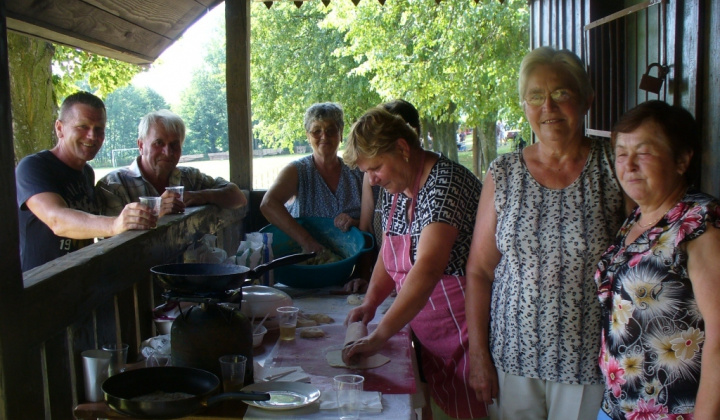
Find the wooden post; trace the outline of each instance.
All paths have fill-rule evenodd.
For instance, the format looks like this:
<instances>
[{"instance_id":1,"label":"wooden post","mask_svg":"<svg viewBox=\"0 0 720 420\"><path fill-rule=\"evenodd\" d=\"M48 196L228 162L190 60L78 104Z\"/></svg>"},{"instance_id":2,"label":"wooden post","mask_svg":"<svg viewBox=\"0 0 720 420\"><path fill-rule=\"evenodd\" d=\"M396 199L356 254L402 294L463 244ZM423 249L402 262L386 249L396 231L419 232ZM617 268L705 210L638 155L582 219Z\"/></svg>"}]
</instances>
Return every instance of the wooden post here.
<instances>
[{"instance_id":1,"label":"wooden post","mask_svg":"<svg viewBox=\"0 0 720 420\"><path fill-rule=\"evenodd\" d=\"M231 181L237 184L241 189L252 190L253 182L252 126L250 88L250 0L225 0L226 33L226 70L229 150L230 154L230 175Z\"/></svg>"}]
</instances>

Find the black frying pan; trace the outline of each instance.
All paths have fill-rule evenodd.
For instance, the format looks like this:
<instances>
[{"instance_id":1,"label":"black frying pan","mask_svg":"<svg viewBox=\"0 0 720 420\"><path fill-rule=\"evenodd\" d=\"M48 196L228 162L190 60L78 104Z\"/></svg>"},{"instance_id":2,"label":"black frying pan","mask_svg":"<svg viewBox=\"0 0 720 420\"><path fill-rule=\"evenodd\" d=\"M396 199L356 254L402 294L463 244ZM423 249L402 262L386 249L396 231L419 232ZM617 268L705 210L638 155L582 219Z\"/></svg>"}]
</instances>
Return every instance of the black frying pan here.
<instances>
[{"instance_id":1,"label":"black frying pan","mask_svg":"<svg viewBox=\"0 0 720 420\"><path fill-rule=\"evenodd\" d=\"M294 254L278 258L266 264L262 264L253 269L243 266L228 264L198 263L180 263L159 265L151 268L151 272L163 287L181 293L194 293L221 292L240 288L246 279L253 279L259 277L266 272L279 266L295 264L306 260L315 256L315 253L306 253L304 254Z\"/></svg>"},{"instance_id":2,"label":"black frying pan","mask_svg":"<svg viewBox=\"0 0 720 420\"><path fill-rule=\"evenodd\" d=\"M266 393L231 392L214 395L220 384L219 378L215 375L204 370L186 367L152 367L126 371L110 377L102 383L102 389L106 402L110 408L122 414L137 418L168 419L183 417L193 414L206 407L225 400L235 399L258 401L266 401L270 399L270 395ZM153 393L159 391L170 393L180 392L194 395L191 397L170 401L132 401L133 398Z\"/></svg>"}]
</instances>

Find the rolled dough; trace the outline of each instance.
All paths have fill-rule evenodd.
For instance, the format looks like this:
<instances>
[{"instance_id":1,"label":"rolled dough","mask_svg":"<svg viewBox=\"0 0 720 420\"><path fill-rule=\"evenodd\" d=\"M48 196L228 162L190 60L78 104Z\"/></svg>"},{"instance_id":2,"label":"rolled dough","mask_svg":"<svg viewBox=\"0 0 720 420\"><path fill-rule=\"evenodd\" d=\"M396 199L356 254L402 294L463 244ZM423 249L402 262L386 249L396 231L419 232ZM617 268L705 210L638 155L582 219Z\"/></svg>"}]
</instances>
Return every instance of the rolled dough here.
<instances>
[{"instance_id":1,"label":"rolled dough","mask_svg":"<svg viewBox=\"0 0 720 420\"><path fill-rule=\"evenodd\" d=\"M384 355L378 354L365 358L360 358L357 364L351 365L345 364L342 359L342 350L333 350L326 353L326 359L329 365L335 367L340 367L356 369L370 369L379 367L389 362L391 360Z\"/></svg>"}]
</instances>

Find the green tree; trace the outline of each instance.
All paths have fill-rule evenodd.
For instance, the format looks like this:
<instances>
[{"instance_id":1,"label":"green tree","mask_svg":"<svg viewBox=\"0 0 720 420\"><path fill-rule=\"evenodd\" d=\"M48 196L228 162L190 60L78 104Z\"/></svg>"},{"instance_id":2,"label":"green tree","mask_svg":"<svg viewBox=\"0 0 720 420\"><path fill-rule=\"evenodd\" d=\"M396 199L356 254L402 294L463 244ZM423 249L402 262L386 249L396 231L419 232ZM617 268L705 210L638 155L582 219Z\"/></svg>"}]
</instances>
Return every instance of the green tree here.
<instances>
[{"instance_id":1,"label":"green tree","mask_svg":"<svg viewBox=\"0 0 720 420\"><path fill-rule=\"evenodd\" d=\"M517 69L525 50L529 24L527 5L524 0L490 1L479 2L448 0L436 5L434 0L394 0L382 6L375 2L362 2L356 7L343 2L332 2L333 11L326 22L345 34L346 46L336 53L356 59L357 63L354 73L367 76L372 86L383 98L401 97L415 104L433 137L435 149L454 155L457 124L475 127L486 152L485 165L495 156L495 122L500 119L518 121L522 115L516 95Z\"/></svg>"},{"instance_id":2,"label":"green tree","mask_svg":"<svg viewBox=\"0 0 720 420\"><path fill-rule=\"evenodd\" d=\"M53 60L54 71L53 84L57 97L61 99L78 90L87 90L104 99L109 93L128 84L136 74L142 70L140 66L105 57L75 48L60 45L56 45Z\"/></svg>"},{"instance_id":3,"label":"green tree","mask_svg":"<svg viewBox=\"0 0 720 420\"><path fill-rule=\"evenodd\" d=\"M108 95L105 101L107 112L107 123L105 143L91 164L95 167L106 166L113 166L112 151L120 149L129 149L137 147L138 125L141 118L149 112L160 109L168 109L169 105L160 94L150 88L139 88L130 85L118 89ZM130 164L133 158L137 156L137 152L120 154L116 153L115 166L124 166Z\"/></svg>"},{"instance_id":4,"label":"green tree","mask_svg":"<svg viewBox=\"0 0 720 420\"><path fill-rule=\"evenodd\" d=\"M332 7L327 8L320 2L306 2L300 9L291 3L277 2L268 11L262 3L252 3L252 31L251 78L253 119L259 122L254 128L255 134L267 146L292 148L293 143L306 141L303 123L303 115L308 106L318 102L339 102L345 111L346 134L350 125L367 109L381 102L381 97L371 85L367 76L353 71L358 64L353 57L337 54L344 46L344 33L327 25L326 18Z\"/></svg>"},{"instance_id":5,"label":"green tree","mask_svg":"<svg viewBox=\"0 0 720 420\"><path fill-rule=\"evenodd\" d=\"M137 66L100 56L73 48L58 45L13 33L8 33L8 44L15 152L16 162L25 156L43 149L52 148L56 142L53 127L60 101L72 92L81 89L93 92L102 98L119 87L126 85L141 68Z\"/></svg>"},{"instance_id":6,"label":"green tree","mask_svg":"<svg viewBox=\"0 0 720 420\"><path fill-rule=\"evenodd\" d=\"M188 154L204 154L228 151L227 105L226 94L224 29L220 27L215 30L215 35L207 45L204 64L194 71L189 87L181 95L181 100L178 113L184 119L187 130L183 153Z\"/></svg>"},{"instance_id":7,"label":"green tree","mask_svg":"<svg viewBox=\"0 0 720 420\"><path fill-rule=\"evenodd\" d=\"M49 149L53 147L56 141L53 125L56 118L57 106L53 92L51 66L54 52L52 44L32 38L8 32L8 49L10 76L10 90L12 103L13 129L15 159L16 163L25 156L43 149Z\"/></svg>"}]
</instances>

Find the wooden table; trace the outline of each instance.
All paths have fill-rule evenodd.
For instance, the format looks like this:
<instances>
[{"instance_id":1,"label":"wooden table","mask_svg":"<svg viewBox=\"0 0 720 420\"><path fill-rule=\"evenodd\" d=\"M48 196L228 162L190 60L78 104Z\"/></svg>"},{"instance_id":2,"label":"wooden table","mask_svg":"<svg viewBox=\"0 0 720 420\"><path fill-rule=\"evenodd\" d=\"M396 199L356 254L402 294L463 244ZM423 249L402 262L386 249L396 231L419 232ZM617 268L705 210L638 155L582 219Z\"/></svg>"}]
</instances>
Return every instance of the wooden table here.
<instances>
[{"instance_id":1,"label":"wooden table","mask_svg":"<svg viewBox=\"0 0 720 420\"><path fill-rule=\"evenodd\" d=\"M288 349L296 347L305 354L310 346L318 349L315 355L306 355L307 359L298 358L299 363L311 378L311 383L322 391L332 390L332 374L352 373L365 374L361 371L353 371L341 368L331 368L322 360L316 360L323 357L323 349L343 343L344 335L342 325L347 314L351 308L345 296L330 293L338 288L327 288L311 290L294 289L277 286L292 296L294 304L305 313L324 313L335 319L333 323L319 326L332 334L325 339L311 344L298 336L294 342L278 342L278 330L273 328L266 334L262 346L254 349L253 357L255 362L267 366L284 366L294 362ZM364 390L377 390L382 392L383 412L361 412L361 418L416 420L416 409L421 406L423 399L416 387L407 387L413 382L417 384L417 367L406 328L399 335L393 338L390 350L395 357L407 357L409 360L393 360L384 369L389 370L395 369L392 374L402 378L393 385L380 374L366 371L365 375L368 381ZM247 420L272 419L302 419L333 420L337 419L337 412L333 410L320 410L318 402L295 410L272 411L249 407L241 401L225 401L184 419L201 420L243 419ZM117 414L110 410L105 403L82 403L75 408L75 416L79 419L107 418L112 419L128 419L128 417ZM370 328L380 320L393 300L389 298L378 310ZM404 393L391 393L397 391Z\"/></svg>"}]
</instances>

